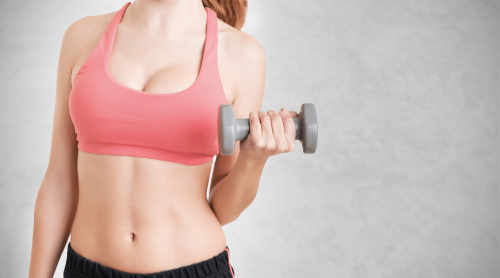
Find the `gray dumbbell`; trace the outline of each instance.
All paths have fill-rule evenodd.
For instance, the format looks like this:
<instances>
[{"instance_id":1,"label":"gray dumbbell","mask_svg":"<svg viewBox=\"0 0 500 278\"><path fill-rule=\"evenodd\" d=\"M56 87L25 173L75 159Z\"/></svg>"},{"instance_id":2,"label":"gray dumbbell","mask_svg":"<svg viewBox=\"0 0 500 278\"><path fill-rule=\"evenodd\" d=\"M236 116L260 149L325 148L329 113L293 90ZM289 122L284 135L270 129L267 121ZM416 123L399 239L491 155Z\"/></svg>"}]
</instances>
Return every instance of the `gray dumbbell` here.
<instances>
[{"instance_id":1,"label":"gray dumbbell","mask_svg":"<svg viewBox=\"0 0 500 278\"><path fill-rule=\"evenodd\" d=\"M250 132L249 127L249 119L239 119L235 118L233 107L229 104L223 104L219 106L218 129L218 139L219 151L221 155L231 155L234 151L236 141L245 140ZM301 105L301 110L298 116L292 118L295 125L295 139L301 141L302 143L304 153L315 153L317 145L318 135L318 131L317 118L315 106L311 103L305 103Z\"/></svg>"}]
</instances>

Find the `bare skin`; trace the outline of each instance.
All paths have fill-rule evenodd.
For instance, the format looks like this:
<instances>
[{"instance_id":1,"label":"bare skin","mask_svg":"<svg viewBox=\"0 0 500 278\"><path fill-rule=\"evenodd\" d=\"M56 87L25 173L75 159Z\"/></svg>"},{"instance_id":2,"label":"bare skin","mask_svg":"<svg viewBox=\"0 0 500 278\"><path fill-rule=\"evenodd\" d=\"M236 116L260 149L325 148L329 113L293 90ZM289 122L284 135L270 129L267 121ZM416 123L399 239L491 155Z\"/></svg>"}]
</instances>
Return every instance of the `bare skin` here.
<instances>
[{"instance_id":1,"label":"bare skin","mask_svg":"<svg viewBox=\"0 0 500 278\"><path fill-rule=\"evenodd\" d=\"M223 251L227 243L221 226L207 200L207 191L210 174L213 165L212 185L229 173L238 156L239 148L238 143L233 156L217 157L217 161L194 166L165 161L136 157L93 154L77 150L78 206L70 233L70 242L73 249L84 257L112 268L133 273L147 273L168 270L208 259ZM141 16L135 1L128 7L120 23L110 57L110 72L119 83L133 89L162 94L176 93L189 87L196 79L201 61L201 53L205 38L206 13L200 1L194 5L196 12L190 11L189 19L193 21L190 28L176 26L169 30L140 24ZM249 78L249 73L242 68L242 58L238 58L242 49L262 53L260 46L253 38L218 19L218 65L222 83L228 104L234 104L238 92L256 88L243 88L248 84L238 81ZM78 29L79 40L82 45L74 56L61 58L71 62L70 80L71 84L82 65L95 47L115 12L106 14L86 17L74 23L73 28ZM235 107L236 117L248 117L248 111L260 111L261 94L257 94L253 103L249 101L245 109ZM253 79L263 92L263 80ZM68 94L63 97L66 106ZM72 147L76 149L76 142L72 141Z\"/></svg>"}]
</instances>

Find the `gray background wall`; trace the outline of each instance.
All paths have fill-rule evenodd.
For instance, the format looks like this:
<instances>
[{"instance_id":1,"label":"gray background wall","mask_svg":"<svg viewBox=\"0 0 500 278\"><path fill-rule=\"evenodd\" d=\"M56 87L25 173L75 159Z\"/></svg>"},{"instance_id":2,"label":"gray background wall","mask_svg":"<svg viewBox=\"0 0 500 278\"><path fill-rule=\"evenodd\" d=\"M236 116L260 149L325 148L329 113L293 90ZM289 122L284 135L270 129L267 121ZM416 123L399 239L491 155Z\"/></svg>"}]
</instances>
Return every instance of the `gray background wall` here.
<instances>
[{"instance_id":1,"label":"gray background wall","mask_svg":"<svg viewBox=\"0 0 500 278\"><path fill-rule=\"evenodd\" d=\"M247 23L243 29L259 41L267 53L266 90L262 110L299 110L302 103L311 102L316 105L319 119L319 145L314 155L304 155L298 143L295 152L273 157L267 162L256 199L237 221L223 227L231 250L231 261L238 277L500 277L499 155L499 52L500 22L499 1L457 0L385 1L274 1L250 0ZM40 0L36 1L0 1L0 89L0 277L27 277L30 257L34 206L37 192L46 170L49 156L55 94L57 60L64 31L73 22L87 15L100 14L118 10L126 1L87 0L83 1ZM66 257L65 249L54 277L61 277Z\"/></svg>"}]
</instances>

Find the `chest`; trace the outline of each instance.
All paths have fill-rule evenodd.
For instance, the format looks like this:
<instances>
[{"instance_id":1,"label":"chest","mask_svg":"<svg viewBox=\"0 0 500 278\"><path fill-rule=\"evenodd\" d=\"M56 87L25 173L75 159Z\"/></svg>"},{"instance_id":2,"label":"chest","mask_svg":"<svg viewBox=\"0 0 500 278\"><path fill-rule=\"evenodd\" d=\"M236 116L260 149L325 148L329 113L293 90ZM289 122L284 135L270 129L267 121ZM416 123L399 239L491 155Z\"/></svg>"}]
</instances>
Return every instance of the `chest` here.
<instances>
[{"instance_id":1,"label":"chest","mask_svg":"<svg viewBox=\"0 0 500 278\"><path fill-rule=\"evenodd\" d=\"M173 94L187 89L194 84L200 73L201 68L204 36L194 37L189 40L164 40L152 39L147 35L137 36L137 34L128 34L125 29L116 36L108 61L108 67L109 73L114 80L124 86L135 90L159 94ZM235 99L235 85L233 80L237 80L235 71L231 69L230 61L227 59L226 50L220 42L224 40L224 36L219 36L219 42L217 48L217 67L227 104L232 104ZM86 49L78 58L72 69L71 80L72 86L79 71L92 52L94 46Z\"/></svg>"}]
</instances>

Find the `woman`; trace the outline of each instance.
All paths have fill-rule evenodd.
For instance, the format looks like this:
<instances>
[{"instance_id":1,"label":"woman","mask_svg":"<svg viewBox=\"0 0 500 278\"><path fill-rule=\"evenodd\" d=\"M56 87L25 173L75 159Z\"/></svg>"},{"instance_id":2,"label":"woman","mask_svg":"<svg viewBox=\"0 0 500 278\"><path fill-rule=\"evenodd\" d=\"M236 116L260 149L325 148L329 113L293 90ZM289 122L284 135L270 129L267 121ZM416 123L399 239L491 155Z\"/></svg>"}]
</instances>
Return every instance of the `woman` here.
<instances>
[{"instance_id":1,"label":"woman","mask_svg":"<svg viewBox=\"0 0 500 278\"><path fill-rule=\"evenodd\" d=\"M69 236L68 250L64 277L212 277L234 277L222 226L235 220L256 196L259 180L266 161L270 156L295 150L295 131L292 118L298 114L287 110L260 112L264 91L265 53L253 37L240 31L244 21L247 3L243 0L163 0L137 0L132 3L128 2L118 11L102 15L85 17L73 23L64 34L58 67L56 99L50 161L36 200L33 241L29 277L52 277ZM237 118L250 118L250 135L242 142L237 142L232 156L216 156L212 174L213 156L218 154L217 137L218 108L222 104L232 104ZM211 182L207 201L207 186L211 174Z\"/></svg>"}]
</instances>

